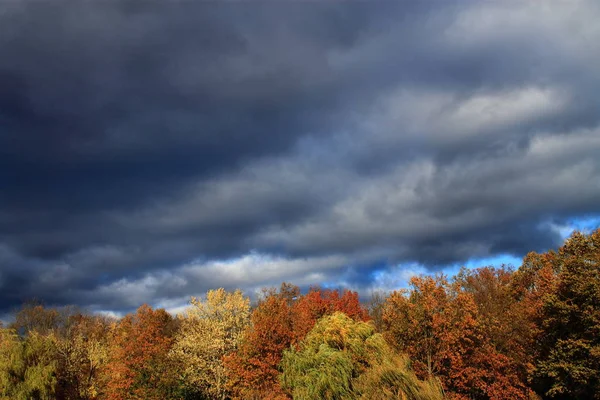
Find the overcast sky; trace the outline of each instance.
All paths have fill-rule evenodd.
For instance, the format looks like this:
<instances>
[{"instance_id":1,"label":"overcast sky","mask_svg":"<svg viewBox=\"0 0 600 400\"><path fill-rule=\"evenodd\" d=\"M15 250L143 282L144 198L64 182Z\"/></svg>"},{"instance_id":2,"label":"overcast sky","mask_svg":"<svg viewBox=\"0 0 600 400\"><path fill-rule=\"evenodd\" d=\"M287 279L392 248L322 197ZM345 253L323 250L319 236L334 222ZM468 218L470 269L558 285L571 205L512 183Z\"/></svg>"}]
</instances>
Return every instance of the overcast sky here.
<instances>
[{"instance_id":1,"label":"overcast sky","mask_svg":"<svg viewBox=\"0 0 600 400\"><path fill-rule=\"evenodd\" d=\"M312 284L347 287L367 293L374 288L392 289L403 286L412 274L455 271L460 265L515 264L529 251L555 248L573 228L593 229L600 224L600 9L599 1L490 1L306 2L102 1L75 2L15 0L0 2L0 314L35 296L51 305L76 304L94 311L126 312L144 302L174 310L212 287L243 288L247 293L288 280L305 288Z\"/></svg>"}]
</instances>

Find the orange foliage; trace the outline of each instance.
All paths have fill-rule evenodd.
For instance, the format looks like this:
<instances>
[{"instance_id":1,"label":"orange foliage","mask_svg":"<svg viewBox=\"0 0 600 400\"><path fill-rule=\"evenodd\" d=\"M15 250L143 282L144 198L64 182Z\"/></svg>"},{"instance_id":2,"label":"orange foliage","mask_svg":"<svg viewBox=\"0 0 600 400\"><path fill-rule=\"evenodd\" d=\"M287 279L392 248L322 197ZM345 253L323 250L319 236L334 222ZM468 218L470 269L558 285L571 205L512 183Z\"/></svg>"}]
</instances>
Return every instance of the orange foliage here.
<instances>
[{"instance_id":1,"label":"orange foliage","mask_svg":"<svg viewBox=\"0 0 600 400\"><path fill-rule=\"evenodd\" d=\"M153 310L149 305L142 305L134 315L130 314L126 316L113 326L110 341L110 357L105 371L106 387L106 398L112 400L130 400L134 399L161 400L167 398L165 394L168 389L169 370L168 361L168 352L172 344L172 317L163 309Z\"/></svg>"},{"instance_id":2,"label":"orange foliage","mask_svg":"<svg viewBox=\"0 0 600 400\"><path fill-rule=\"evenodd\" d=\"M415 371L423 378L435 375L441 379L442 383L450 398L461 399L526 399L530 394L519 378L514 364L511 359L497 351L482 327L478 307L473 295L461 289L459 284L450 284L443 275L435 277L416 277L411 280L412 290L392 293L385 303L383 312L384 334L387 340L399 350L408 354L413 361Z\"/></svg>"},{"instance_id":3,"label":"orange foliage","mask_svg":"<svg viewBox=\"0 0 600 400\"><path fill-rule=\"evenodd\" d=\"M513 287L516 295L523 305L523 308L528 311L528 317L538 325L541 323L543 306L546 297L555 291L559 281L559 266L558 255L553 250L546 253L540 254L533 252L529 253L524 259L521 267L515 274Z\"/></svg>"},{"instance_id":4,"label":"orange foliage","mask_svg":"<svg viewBox=\"0 0 600 400\"><path fill-rule=\"evenodd\" d=\"M457 278L462 290L472 295L478 308L478 320L480 328L485 336L494 347L495 351L507 357L522 384L527 383L527 377L533 367L533 354L531 350L535 345L536 324L531 318L535 305L521 300L522 295L519 294L523 289L517 279L518 274L507 268L484 267L471 271L461 271Z\"/></svg>"},{"instance_id":5,"label":"orange foliage","mask_svg":"<svg viewBox=\"0 0 600 400\"><path fill-rule=\"evenodd\" d=\"M263 299L251 315L251 322L252 328L247 331L238 351L231 355L225 357L224 362L230 373L230 387L233 394L239 398L260 398L263 393L282 393L279 387L277 366L280 361L283 350L289 346L294 335L291 314L292 310L286 299L279 295L272 294Z\"/></svg>"}]
</instances>

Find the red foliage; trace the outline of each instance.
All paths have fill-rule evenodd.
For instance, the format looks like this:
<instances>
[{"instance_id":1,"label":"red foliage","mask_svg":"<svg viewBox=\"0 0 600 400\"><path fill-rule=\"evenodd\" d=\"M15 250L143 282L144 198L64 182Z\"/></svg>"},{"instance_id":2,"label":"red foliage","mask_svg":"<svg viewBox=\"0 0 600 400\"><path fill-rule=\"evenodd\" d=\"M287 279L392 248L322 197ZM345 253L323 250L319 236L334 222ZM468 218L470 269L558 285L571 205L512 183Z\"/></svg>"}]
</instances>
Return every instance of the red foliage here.
<instances>
[{"instance_id":1,"label":"red foliage","mask_svg":"<svg viewBox=\"0 0 600 400\"><path fill-rule=\"evenodd\" d=\"M418 277L411 280L412 289L407 292L395 292L388 299L384 307L383 319L385 328L384 334L388 341L401 351L410 355L416 372L423 378L434 375L439 377L450 398L461 399L527 399L530 393L519 376L513 360L498 352L482 325L478 308L473 294L465 291L457 284L452 285L443 277Z\"/></svg>"}]
</instances>

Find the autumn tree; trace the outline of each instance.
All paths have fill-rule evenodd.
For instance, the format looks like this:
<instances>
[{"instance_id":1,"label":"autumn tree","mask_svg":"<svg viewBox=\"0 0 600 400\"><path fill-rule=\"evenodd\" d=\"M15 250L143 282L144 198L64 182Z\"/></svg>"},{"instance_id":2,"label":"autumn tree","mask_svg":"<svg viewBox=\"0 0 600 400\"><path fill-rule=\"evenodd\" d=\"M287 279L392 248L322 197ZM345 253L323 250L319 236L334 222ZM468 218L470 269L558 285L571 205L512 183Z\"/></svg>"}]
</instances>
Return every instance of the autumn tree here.
<instances>
[{"instance_id":1,"label":"autumn tree","mask_svg":"<svg viewBox=\"0 0 600 400\"><path fill-rule=\"evenodd\" d=\"M373 324L360 321L355 321L340 311L322 318L299 344L297 348L292 347L285 351L281 364L282 373L281 380L283 388L289 391L294 399L375 399L379 398L394 399L443 399L441 388L434 382L421 382L407 367L407 363L397 363L398 356L389 348L381 335L376 333Z\"/></svg>"},{"instance_id":2,"label":"autumn tree","mask_svg":"<svg viewBox=\"0 0 600 400\"><path fill-rule=\"evenodd\" d=\"M455 278L458 289L472 296L477 308L477 316L478 328L486 342L493 347L494 351L503 357L505 368L510 368L520 381L520 386L525 387L528 383L528 378L533 368L535 355L533 349L535 345L536 329L535 323L531 318L532 313L529 302L525 302L520 294L519 283L513 270L504 266L499 268L487 267L478 268L473 270L462 269Z\"/></svg>"},{"instance_id":3,"label":"autumn tree","mask_svg":"<svg viewBox=\"0 0 600 400\"><path fill-rule=\"evenodd\" d=\"M521 306L520 309L526 312L526 317L529 322L528 328L530 331L527 336L533 336L533 341L537 341L542 332L542 324L545 317L543 314L543 306L548 296L555 292L559 280L560 266L558 259L558 252L552 250L541 254L533 252L528 253L524 258L522 264L519 268L513 275L512 284L511 283L513 293ZM537 359L539 355L531 351L532 358Z\"/></svg>"},{"instance_id":4,"label":"autumn tree","mask_svg":"<svg viewBox=\"0 0 600 400\"><path fill-rule=\"evenodd\" d=\"M556 399L600 399L600 229L589 235L575 232L557 252L552 254L554 270L558 272L558 279L553 289L542 298L543 304L541 308L541 327L539 357L534 376L535 388L546 397Z\"/></svg>"},{"instance_id":5,"label":"autumn tree","mask_svg":"<svg viewBox=\"0 0 600 400\"><path fill-rule=\"evenodd\" d=\"M196 393L206 399L224 399L228 396L226 371L222 360L224 356L236 350L242 334L249 323L250 311L250 300L239 290L228 292L222 288L208 291L205 301L192 297L190 306L186 311L185 315L179 318L180 328L175 338L175 342L170 354L180 363L183 374L183 380L188 393Z\"/></svg>"},{"instance_id":6,"label":"autumn tree","mask_svg":"<svg viewBox=\"0 0 600 400\"><path fill-rule=\"evenodd\" d=\"M280 387L278 379L278 365L281 359L283 351L291 344L294 337L293 314L293 305L300 294L298 287L283 283L278 292L274 290L265 291L264 296L253 311L251 315L251 324L245 332L238 350L223 358L229 375L229 385L233 398L247 399L278 398L286 398Z\"/></svg>"},{"instance_id":7,"label":"autumn tree","mask_svg":"<svg viewBox=\"0 0 600 400\"><path fill-rule=\"evenodd\" d=\"M70 317L68 328L63 336L57 341L58 365L58 377L57 398L68 400L89 400L98 398L103 392L103 386L100 380L100 372L105 366L108 360L109 351L108 347L109 327L109 321L106 317L78 314Z\"/></svg>"},{"instance_id":8,"label":"autumn tree","mask_svg":"<svg viewBox=\"0 0 600 400\"><path fill-rule=\"evenodd\" d=\"M112 327L112 331L109 339L109 357L107 365L104 371L104 378L106 382L106 390L105 397L110 400L162 400L179 398L179 392L175 382L174 369L168 356L173 342L173 318L163 309L153 310L149 305L143 305L133 314L128 314Z\"/></svg>"},{"instance_id":9,"label":"autumn tree","mask_svg":"<svg viewBox=\"0 0 600 400\"><path fill-rule=\"evenodd\" d=\"M384 305L383 317L386 339L399 350L408 352L415 363L415 368L421 376L443 375L448 364L446 360L458 346L457 341L470 341L474 338L475 316L475 307L470 298L462 297L458 299L464 307L460 309L451 306L454 299L449 290L449 285L445 277L415 277L411 279L412 290L403 290L392 292ZM461 334L454 329L455 325L460 326Z\"/></svg>"},{"instance_id":10,"label":"autumn tree","mask_svg":"<svg viewBox=\"0 0 600 400\"><path fill-rule=\"evenodd\" d=\"M389 296L384 307L383 316L385 337L398 350L409 354L420 377L438 376L450 396L457 399L524 399L529 396L529 392L519 379L510 358L498 352L486 336L478 320L478 310L473 295L461 290L459 284L450 284L444 276L434 277L415 277L411 279L411 289L407 291L396 291Z\"/></svg>"},{"instance_id":11,"label":"autumn tree","mask_svg":"<svg viewBox=\"0 0 600 400\"><path fill-rule=\"evenodd\" d=\"M34 331L41 335L45 335L51 332L57 333L65 321L69 314L59 312L57 308L47 308L39 300L31 300L23 305L15 314L15 320L10 326L20 334L26 336L30 332Z\"/></svg>"}]
</instances>

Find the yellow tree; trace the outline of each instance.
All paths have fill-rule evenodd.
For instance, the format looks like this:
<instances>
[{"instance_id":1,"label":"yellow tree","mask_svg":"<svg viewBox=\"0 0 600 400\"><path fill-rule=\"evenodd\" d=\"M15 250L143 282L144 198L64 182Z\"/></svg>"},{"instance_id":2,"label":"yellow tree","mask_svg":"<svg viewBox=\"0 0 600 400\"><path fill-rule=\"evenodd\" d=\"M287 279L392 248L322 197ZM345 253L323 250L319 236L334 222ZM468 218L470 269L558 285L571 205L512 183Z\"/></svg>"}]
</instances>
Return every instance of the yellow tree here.
<instances>
[{"instance_id":1,"label":"yellow tree","mask_svg":"<svg viewBox=\"0 0 600 400\"><path fill-rule=\"evenodd\" d=\"M171 354L182 366L185 385L188 391L197 393L206 398L215 399L226 399L228 394L226 387L227 375L222 359L227 354L236 350L242 334L249 324L250 310L250 300L239 291L227 292L224 288L208 291L205 301L192 297L191 305L179 320L180 326Z\"/></svg>"},{"instance_id":2,"label":"yellow tree","mask_svg":"<svg viewBox=\"0 0 600 400\"><path fill-rule=\"evenodd\" d=\"M57 394L58 398L86 400L94 399L101 395L103 386L100 380L100 370L105 367L109 357L108 338L110 325L109 320L103 317L80 314L71 317L69 325L65 335L57 343L57 350L59 357L59 369L60 373Z\"/></svg>"}]
</instances>

